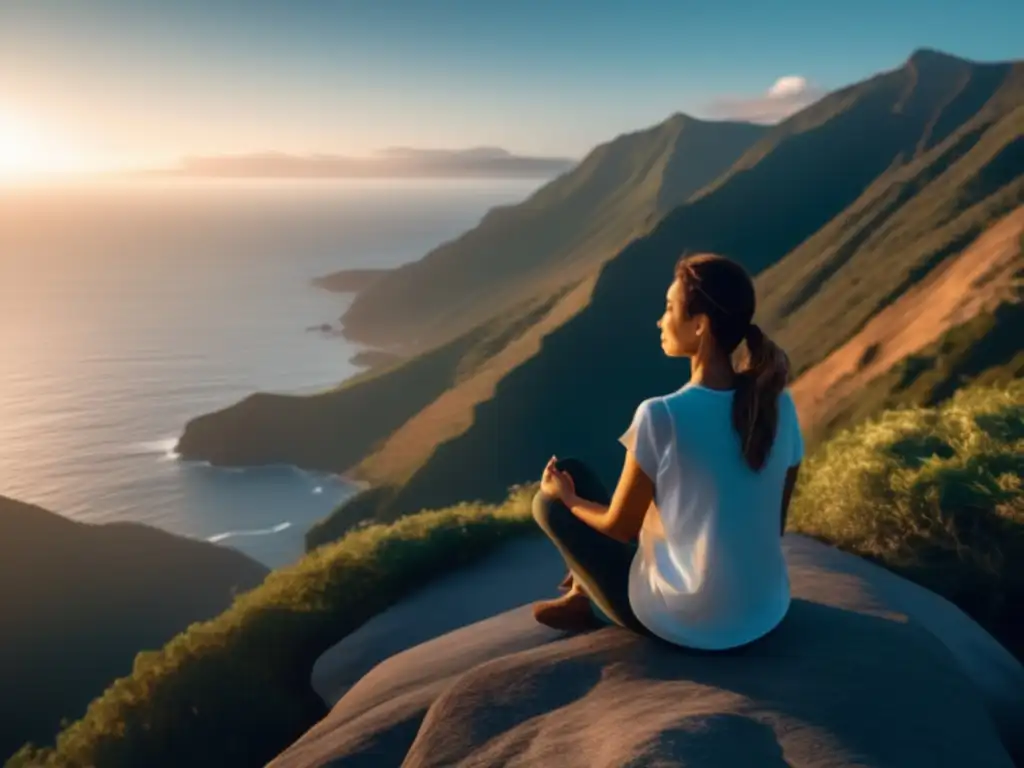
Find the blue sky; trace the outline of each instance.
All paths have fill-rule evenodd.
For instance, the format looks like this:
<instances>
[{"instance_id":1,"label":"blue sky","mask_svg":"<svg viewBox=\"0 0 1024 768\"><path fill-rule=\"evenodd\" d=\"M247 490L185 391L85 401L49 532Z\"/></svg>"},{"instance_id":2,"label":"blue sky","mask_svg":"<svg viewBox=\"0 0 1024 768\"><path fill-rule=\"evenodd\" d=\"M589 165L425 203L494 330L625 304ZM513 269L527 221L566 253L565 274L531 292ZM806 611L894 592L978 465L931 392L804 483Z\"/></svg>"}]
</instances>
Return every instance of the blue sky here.
<instances>
[{"instance_id":1,"label":"blue sky","mask_svg":"<svg viewBox=\"0 0 1024 768\"><path fill-rule=\"evenodd\" d=\"M708 118L758 99L782 76L803 77L810 89L832 89L901 64L914 48L925 46L984 61L1024 57L1024 3L1020 0L861 0L857 2L740 0L607 2L603 0L375 0L237 0L0 0L0 120L83 156L119 164L149 163L185 154L260 151L366 153L385 146L458 147L496 144L523 153L578 156L613 135L655 123L677 110Z\"/></svg>"}]
</instances>

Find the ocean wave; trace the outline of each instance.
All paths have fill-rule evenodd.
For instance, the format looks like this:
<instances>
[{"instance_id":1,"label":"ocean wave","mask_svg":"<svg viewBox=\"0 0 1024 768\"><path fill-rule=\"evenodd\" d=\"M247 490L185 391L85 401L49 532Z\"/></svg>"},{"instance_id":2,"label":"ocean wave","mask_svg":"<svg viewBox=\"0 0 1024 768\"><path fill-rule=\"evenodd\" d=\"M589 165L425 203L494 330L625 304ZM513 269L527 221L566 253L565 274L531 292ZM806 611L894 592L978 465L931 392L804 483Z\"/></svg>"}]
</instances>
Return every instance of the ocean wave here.
<instances>
[{"instance_id":1,"label":"ocean wave","mask_svg":"<svg viewBox=\"0 0 1024 768\"><path fill-rule=\"evenodd\" d=\"M135 454L157 454L166 460L175 460L179 458L179 454L175 450L178 440L175 436L152 441L146 441L134 444L131 452Z\"/></svg>"},{"instance_id":2,"label":"ocean wave","mask_svg":"<svg viewBox=\"0 0 1024 768\"><path fill-rule=\"evenodd\" d=\"M231 531L217 534L206 539L211 543L218 543L227 539L236 537L253 536L261 536L275 534L283 531L291 527L292 522L283 522L270 528L262 529Z\"/></svg>"}]
</instances>

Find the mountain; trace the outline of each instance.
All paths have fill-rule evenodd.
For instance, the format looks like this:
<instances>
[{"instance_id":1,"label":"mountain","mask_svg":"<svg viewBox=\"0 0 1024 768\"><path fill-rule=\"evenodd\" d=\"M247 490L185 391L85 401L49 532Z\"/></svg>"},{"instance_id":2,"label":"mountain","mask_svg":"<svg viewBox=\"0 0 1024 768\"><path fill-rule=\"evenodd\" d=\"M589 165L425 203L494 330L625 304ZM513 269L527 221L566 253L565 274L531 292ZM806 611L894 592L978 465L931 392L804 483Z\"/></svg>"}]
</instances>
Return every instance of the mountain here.
<instances>
[{"instance_id":1,"label":"mountain","mask_svg":"<svg viewBox=\"0 0 1024 768\"><path fill-rule=\"evenodd\" d=\"M991 223L1024 202L1024 63L978 64L929 52L918 52L901 67L833 93L772 129L725 173L604 264L584 304L545 336L536 353L503 373L468 411L450 410L395 448L405 454L393 479L376 477L376 489L344 506L332 520L386 519L467 499L498 500L509 486L535 478L549 455L582 455L610 479L618 469L622 451L613 438L626 427L638 401L677 388L687 377L686 367L661 356L654 325L677 258L685 250L711 250L740 260L756 275L760 302L758 321L789 350L797 372L805 371L843 344L876 314L973 241ZM309 538L312 546L345 529L329 521ZM379 449L366 462L379 466L387 461Z\"/></svg>"},{"instance_id":2,"label":"mountain","mask_svg":"<svg viewBox=\"0 0 1024 768\"><path fill-rule=\"evenodd\" d=\"M579 272L559 271L549 259L544 281L528 279L529 264L493 263L487 248L476 272L454 255L489 222L405 269L426 296L449 295L450 312L425 300L368 332L365 340L396 341L413 319L428 332L455 329L489 307L496 313L449 342L372 372L314 399L261 395L189 423L179 447L183 455L228 464L282 461L345 472L373 486L308 533L310 547L332 539L366 518L387 519L468 499L499 500L509 486L534 479L549 455L581 455L612 479L622 458L614 437L625 428L638 401L676 389L688 376L686 365L664 358L657 344L655 323L678 256L684 251L711 250L737 259L755 274L759 298L758 322L788 350L797 373L807 372L855 336L872 318L965 250L985 229L1024 202L1024 63L979 64L929 51L918 51L899 67L835 92L768 130L715 179L686 194L686 199L609 257L581 256ZM1010 354L1018 343L1007 325L1013 307L983 312L972 322ZM382 306L404 307L405 288L386 299L403 270L395 270L358 296L357 303L377 294ZM504 304L499 292L484 289L500 280L533 294L518 303ZM573 240L571 226L590 226L594 217L572 218L563 210L562 236ZM589 167L589 160L611 154L612 142L597 150L561 183ZM520 207L521 217L539 208L542 190ZM545 188L558 210L560 183ZM645 135L671 133L671 120Z\"/></svg>"},{"instance_id":3,"label":"mountain","mask_svg":"<svg viewBox=\"0 0 1024 768\"><path fill-rule=\"evenodd\" d=\"M491 210L474 229L430 252L422 259L393 270L358 295L342 319L346 336L373 345L425 348L463 332L533 295L554 292L581 278L621 249L630 239L648 230L657 219L720 175L767 130L763 127L733 122L704 122L678 113L658 125L617 138L592 150L574 169L541 188L524 202Z\"/></svg>"},{"instance_id":4,"label":"mountain","mask_svg":"<svg viewBox=\"0 0 1024 768\"><path fill-rule=\"evenodd\" d=\"M416 338L429 348L406 364L375 369L331 391L308 398L259 393L223 410L190 420L176 448L182 456L226 465L288 463L335 472L349 470L409 420L462 382L471 382L471 393L447 398L460 413L490 395L489 382L537 351L540 320L552 314L562 319L584 303L597 268L635 234L650 227L653 219L725 170L766 129L737 123L707 123L677 114L655 127L620 137L593 150L576 169L542 188L524 203L491 211L476 228L411 265L381 273L341 273L318 280L319 286L360 291L347 315L346 333L352 335L359 316L368 313L375 329L388 328L386 337L372 330L364 340L388 344L403 336L408 348ZM472 306L461 304L446 293L450 290L466 295ZM452 312L433 324L426 318L439 316L439 302ZM364 467L362 474L368 478L380 475ZM380 471L393 477L392 464ZM516 339L522 342L499 356ZM419 336L412 328L429 329ZM426 343L451 335L439 344Z\"/></svg>"},{"instance_id":5,"label":"mountain","mask_svg":"<svg viewBox=\"0 0 1024 768\"><path fill-rule=\"evenodd\" d=\"M947 259L962 250L995 221L1020 203L1024 164L1024 63L979 65L927 52L913 56L905 67L877 81L875 92L887 89L895 97L885 121L893 140L889 152L880 151L878 163L892 160L849 205L759 279L760 316L775 332L803 369L837 346L833 337L847 339L872 316ZM810 321L831 329L827 334L811 333L806 326ZM879 135L869 140L888 143Z\"/></svg>"},{"instance_id":6,"label":"mountain","mask_svg":"<svg viewBox=\"0 0 1024 768\"><path fill-rule=\"evenodd\" d=\"M209 619L229 607L235 594L260 585L268 569L233 550L176 536L147 526L125 523L94 525L78 523L35 506L0 496L0 612L4 634L0 647L0 688L3 692L0 720L0 758L10 755L27 742L48 743L59 729L61 719L78 719L88 704L115 679L130 673L138 652L157 649L194 622Z\"/></svg>"}]
</instances>

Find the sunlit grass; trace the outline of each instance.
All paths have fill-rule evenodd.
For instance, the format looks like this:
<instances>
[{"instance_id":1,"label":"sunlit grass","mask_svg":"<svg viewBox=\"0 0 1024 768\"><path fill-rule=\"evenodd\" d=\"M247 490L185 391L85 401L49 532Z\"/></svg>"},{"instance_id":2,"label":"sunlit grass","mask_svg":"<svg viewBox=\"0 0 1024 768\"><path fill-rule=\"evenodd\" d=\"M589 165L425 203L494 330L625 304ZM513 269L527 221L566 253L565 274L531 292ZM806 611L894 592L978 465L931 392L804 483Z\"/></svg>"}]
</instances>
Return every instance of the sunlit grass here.
<instances>
[{"instance_id":1,"label":"sunlit grass","mask_svg":"<svg viewBox=\"0 0 1024 768\"><path fill-rule=\"evenodd\" d=\"M954 601L985 626L1016 654L1024 659L1024 633L1011 608L1024 603L1024 485L1024 381L1018 380L1003 388L969 388L937 408L910 408L886 412L883 416L835 436L808 460L789 515L791 529L811 535L882 564Z\"/></svg>"}]
</instances>

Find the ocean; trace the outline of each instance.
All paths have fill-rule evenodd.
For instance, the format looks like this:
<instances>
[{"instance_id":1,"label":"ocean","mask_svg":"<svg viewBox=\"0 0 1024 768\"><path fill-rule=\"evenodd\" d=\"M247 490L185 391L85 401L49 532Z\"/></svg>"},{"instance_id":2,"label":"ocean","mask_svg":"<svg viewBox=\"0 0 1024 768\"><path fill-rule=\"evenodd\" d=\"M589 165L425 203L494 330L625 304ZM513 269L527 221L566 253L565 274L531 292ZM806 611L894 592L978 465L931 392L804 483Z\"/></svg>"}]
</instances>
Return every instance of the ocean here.
<instances>
[{"instance_id":1,"label":"ocean","mask_svg":"<svg viewBox=\"0 0 1024 768\"><path fill-rule=\"evenodd\" d=\"M396 266L411 261L476 224L489 208L523 200L542 180L413 180L191 181L154 179L57 186L0 187L0 493L85 522L133 521L236 548L274 568L299 558L306 529L355 491L338 478L285 467L221 469L177 459L171 449L189 418L230 404L254 391L307 392L333 386L361 370L348 361L359 348L339 337L307 330L310 326L336 322L352 299L315 288L310 279L344 268Z\"/></svg>"}]
</instances>

